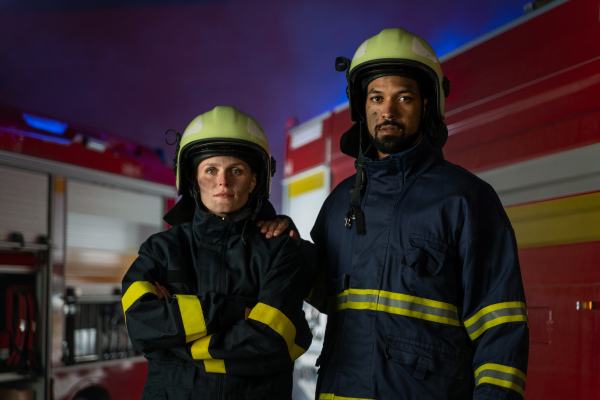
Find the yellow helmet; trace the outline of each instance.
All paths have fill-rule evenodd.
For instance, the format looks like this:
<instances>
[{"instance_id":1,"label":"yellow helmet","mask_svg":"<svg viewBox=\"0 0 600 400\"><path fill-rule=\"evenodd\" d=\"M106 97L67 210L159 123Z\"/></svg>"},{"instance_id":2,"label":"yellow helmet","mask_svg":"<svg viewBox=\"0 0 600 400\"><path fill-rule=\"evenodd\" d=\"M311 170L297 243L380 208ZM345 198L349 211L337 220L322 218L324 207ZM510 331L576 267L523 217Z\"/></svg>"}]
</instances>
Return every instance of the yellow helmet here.
<instances>
[{"instance_id":1,"label":"yellow helmet","mask_svg":"<svg viewBox=\"0 0 600 400\"><path fill-rule=\"evenodd\" d=\"M378 34L364 41L355 53L352 60L342 57L336 58L336 70L341 71L346 71L348 85L347 90L352 121L363 121L365 117L365 92L368 82L380 76L389 75L397 75L409 77L415 80L420 84L423 97L429 98L428 116L430 135L437 146L442 147L447 137L447 131L443 123L445 99L450 91L450 85L448 79L443 76L439 61L433 49L424 39L402 28L392 28L383 30Z\"/></svg>"},{"instance_id":2,"label":"yellow helmet","mask_svg":"<svg viewBox=\"0 0 600 400\"><path fill-rule=\"evenodd\" d=\"M271 179L275 172L275 160L271 155L268 139L262 128L255 119L231 106L218 106L213 109L194 118L185 130L179 141L174 166L178 194L182 196L181 203L179 210L174 210L173 215L184 208L187 220L194 210L189 210L192 198L196 202L200 201L194 185L195 177L195 169L201 160L211 157L223 155L233 156L246 161L257 175L257 185L249 201L255 209L255 214L261 206L270 197ZM174 226L168 219L165 215L165 220Z\"/></svg>"}]
</instances>

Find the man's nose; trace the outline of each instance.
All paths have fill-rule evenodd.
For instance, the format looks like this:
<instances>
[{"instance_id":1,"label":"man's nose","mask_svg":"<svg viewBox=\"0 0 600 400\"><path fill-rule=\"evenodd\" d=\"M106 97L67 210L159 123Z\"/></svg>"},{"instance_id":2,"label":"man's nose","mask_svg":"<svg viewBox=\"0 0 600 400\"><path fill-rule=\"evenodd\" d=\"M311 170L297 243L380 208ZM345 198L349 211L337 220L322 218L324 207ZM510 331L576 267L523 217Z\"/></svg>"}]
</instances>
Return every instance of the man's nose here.
<instances>
[{"instance_id":1,"label":"man's nose","mask_svg":"<svg viewBox=\"0 0 600 400\"><path fill-rule=\"evenodd\" d=\"M398 116L398 111L396 105L393 101L386 101L383 105L383 110L382 115L384 119L391 120L396 119Z\"/></svg>"}]
</instances>

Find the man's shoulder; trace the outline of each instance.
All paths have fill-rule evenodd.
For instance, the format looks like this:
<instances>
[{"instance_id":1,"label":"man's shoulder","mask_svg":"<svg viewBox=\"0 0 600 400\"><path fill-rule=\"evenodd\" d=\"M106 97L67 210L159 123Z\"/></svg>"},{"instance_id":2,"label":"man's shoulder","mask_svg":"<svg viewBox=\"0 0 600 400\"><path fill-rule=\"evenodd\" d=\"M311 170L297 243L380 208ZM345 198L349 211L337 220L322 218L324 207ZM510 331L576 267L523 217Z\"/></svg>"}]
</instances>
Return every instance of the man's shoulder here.
<instances>
[{"instance_id":1,"label":"man's shoulder","mask_svg":"<svg viewBox=\"0 0 600 400\"><path fill-rule=\"evenodd\" d=\"M331 192L329 196L330 197L334 196L338 196L341 193L349 193L349 190L354 186L356 179L356 173L355 173L350 176L344 179L335 186Z\"/></svg>"},{"instance_id":2,"label":"man's shoulder","mask_svg":"<svg viewBox=\"0 0 600 400\"><path fill-rule=\"evenodd\" d=\"M460 188L468 188L472 190L479 189L488 191L492 187L486 182L475 174L467 169L461 166L445 160L440 166L440 167L434 170L434 173L440 174L442 177L454 186Z\"/></svg>"}]
</instances>

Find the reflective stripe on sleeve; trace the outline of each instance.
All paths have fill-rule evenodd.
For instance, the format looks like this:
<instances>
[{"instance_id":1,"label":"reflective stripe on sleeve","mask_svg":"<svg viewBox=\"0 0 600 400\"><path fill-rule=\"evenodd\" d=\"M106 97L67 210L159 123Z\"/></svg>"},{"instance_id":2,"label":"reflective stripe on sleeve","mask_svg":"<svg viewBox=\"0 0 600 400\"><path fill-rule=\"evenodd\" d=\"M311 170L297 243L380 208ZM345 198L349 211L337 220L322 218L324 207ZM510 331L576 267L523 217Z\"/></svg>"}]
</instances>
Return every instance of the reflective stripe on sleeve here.
<instances>
[{"instance_id":1,"label":"reflective stripe on sleeve","mask_svg":"<svg viewBox=\"0 0 600 400\"><path fill-rule=\"evenodd\" d=\"M146 293L151 293L157 295L156 291L152 283L145 281L136 281L131 284L122 298L123 311L126 311L132 304Z\"/></svg>"},{"instance_id":2,"label":"reflective stripe on sleeve","mask_svg":"<svg viewBox=\"0 0 600 400\"><path fill-rule=\"evenodd\" d=\"M521 302L505 302L503 303L493 304L482 309L473 316L465 321L464 323L471 340L474 340L483 334L488 329L504 323L517 322L523 322L528 323L527 313L525 303Z\"/></svg>"},{"instance_id":3,"label":"reflective stripe on sleeve","mask_svg":"<svg viewBox=\"0 0 600 400\"><path fill-rule=\"evenodd\" d=\"M206 372L213 373L220 373L224 374L226 373L224 360L216 360L212 359L214 360L204 360L204 364L205 366Z\"/></svg>"},{"instance_id":4,"label":"reflective stripe on sleeve","mask_svg":"<svg viewBox=\"0 0 600 400\"><path fill-rule=\"evenodd\" d=\"M516 368L491 363L489 364L485 364L476 369L474 373L476 386L482 384L490 384L511 389L524 396L526 376L523 372Z\"/></svg>"},{"instance_id":5,"label":"reflective stripe on sleeve","mask_svg":"<svg viewBox=\"0 0 600 400\"><path fill-rule=\"evenodd\" d=\"M213 359L208 350L212 336L212 334L197 340L192 344L191 349L192 358L196 360L203 360L205 366L206 372L215 373L220 373L225 374L226 372L224 360Z\"/></svg>"},{"instance_id":6,"label":"reflective stripe on sleeve","mask_svg":"<svg viewBox=\"0 0 600 400\"><path fill-rule=\"evenodd\" d=\"M417 297L408 295L376 290L364 289L348 289L336 296L330 304L334 309L329 311L340 311L345 309L368 310L378 311L402 315L455 326L461 326L462 324L459 318L457 307L451 304Z\"/></svg>"},{"instance_id":7,"label":"reflective stripe on sleeve","mask_svg":"<svg viewBox=\"0 0 600 400\"><path fill-rule=\"evenodd\" d=\"M296 328L290 319L280 311L275 308L263 303L258 303L252 310L248 318L262 323L267 325L281 336L285 340L291 359L295 360L303 354L306 350L299 346L294 342L296 335Z\"/></svg>"},{"instance_id":8,"label":"reflective stripe on sleeve","mask_svg":"<svg viewBox=\"0 0 600 400\"><path fill-rule=\"evenodd\" d=\"M196 340L206 335L207 331L202 309L199 299L194 295L185 295L177 294L176 297L179 307L184 328L186 335L186 343Z\"/></svg>"},{"instance_id":9,"label":"reflective stripe on sleeve","mask_svg":"<svg viewBox=\"0 0 600 400\"><path fill-rule=\"evenodd\" d=\"M319 394L319 400L373 400L371 399L359 398L355 398L336 396L335 394L329 393L323 393Z\"/></svg>"}]
</instances>

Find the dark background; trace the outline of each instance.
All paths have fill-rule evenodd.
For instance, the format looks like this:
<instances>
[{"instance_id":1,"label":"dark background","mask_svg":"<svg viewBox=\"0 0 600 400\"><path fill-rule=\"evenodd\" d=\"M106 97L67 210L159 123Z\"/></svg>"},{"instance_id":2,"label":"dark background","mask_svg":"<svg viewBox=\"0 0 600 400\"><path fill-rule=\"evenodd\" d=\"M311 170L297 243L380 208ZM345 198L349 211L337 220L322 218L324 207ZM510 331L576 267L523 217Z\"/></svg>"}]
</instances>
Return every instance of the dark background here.
<instances>
[{"instance_id":1,"label":"dark background","mask_svg":"<svg viewBox=\"0 0 600 400\"><path fill-rule=\"evenodd\" d=\"M194 117L218 105L232 105L251 115L262 125L270 139L272 153L279 163L272 191L272 203L280 210L286 121L295 116L302 123L345 102L345 75L334 70L336 56L352 57L361 42L388 27L404 27L426 39L436 50L439 57L523 15L526 0L416 0L412 1L362 0L255 0L112 0L0 0L0 102L105 131L113 135L140 141L165 152L169 165L175 150L164 143L164 132L171 128L182 132Z\"/></svg>"}]
</instances>

